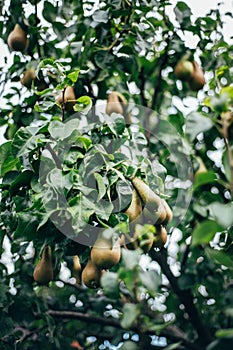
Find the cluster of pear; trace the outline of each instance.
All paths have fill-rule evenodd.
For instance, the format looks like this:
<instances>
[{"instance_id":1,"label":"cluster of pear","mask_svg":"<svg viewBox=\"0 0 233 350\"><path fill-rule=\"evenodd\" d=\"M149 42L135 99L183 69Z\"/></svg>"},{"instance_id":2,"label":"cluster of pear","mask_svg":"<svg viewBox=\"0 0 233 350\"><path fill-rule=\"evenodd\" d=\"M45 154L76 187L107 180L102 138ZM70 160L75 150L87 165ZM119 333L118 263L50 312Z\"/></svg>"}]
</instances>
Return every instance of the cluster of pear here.
<instances>
[{"instance_id":1,"label":"cluster of pear","mask_svg":"<svg viewBox=\"0 0 233 350\"><path fill-rule=\"evenodd\" d=\"M29 40L26 33L18 23L17 23L14 28L12 32L9 34L7 42L11 50L16 51L23 52L27 49L29 42Z\"/></svg>"},{"instance_id":2,"label":"cluster of pear","mask_svg":"<svg viewBox=\"0 0 233 350\"><path fill-rule=\"evenodd\" d=\"M116 239L113 243L113 240L109 238L106 238L100 235L95 242L91 250L89 258L84 268L82 269L79 258L78 256L74 256L73 261L74 272L74 276L78 284L82 283L89 288L94 289L100 287L100 281L101 277L106 270L111 268L119 262L121 257L121 253L120 240Z\"/></svg>"},{"instance_id":3,"label":"cluster of pear","mask_svg":"<svg viewBox=\"0 0 233 350\"><path fill-rule=\"evenodd\" d=\"M197 91L203 88L205 84L205 80L204 73L202 69L197 63L196 61L190 61L185 59L181 59L177 64L175 67L174 72L175 76L182 81L188 82L188 84L191 90L196 91Z\"/></svg>"},{"instance_id":4,"label":"cluster of pear","mask_svg":"<svg viewBox=\"0 0 233 350\"><path fill-rule=\"evenodd\" d=\"M132 195L132 199L130 205L125 213L128 215L130 224L130 235L122 237L122 244L129 249L135 249L139 247L146 253L153 247L161 248L167 242L167 234L166 225L172 220L173 216L172 211L166 201L159 196L140 178L135 177L131 180L134 188ZM155 233L149 232L143 234L143 230L137 229L139 224L149 224L154 225L156 229Z\"/></svg>"}]
</instances>

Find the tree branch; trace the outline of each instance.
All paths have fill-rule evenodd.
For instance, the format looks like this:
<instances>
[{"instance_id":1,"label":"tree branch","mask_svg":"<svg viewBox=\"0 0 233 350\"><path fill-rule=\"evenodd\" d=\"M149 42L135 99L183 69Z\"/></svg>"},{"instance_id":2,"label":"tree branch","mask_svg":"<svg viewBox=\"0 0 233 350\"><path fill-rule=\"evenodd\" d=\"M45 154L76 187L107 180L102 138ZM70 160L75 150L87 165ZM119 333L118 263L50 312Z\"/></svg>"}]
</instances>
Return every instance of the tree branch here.
<instances>
[{"instance_id":1,"label":"tree branch","mask_svg":"<svg viewBox=\"0 0 233 350\"><path fill-rule=\"evenodd\" d=\"M119 329L124 330L121 325L120 321L115 319L108 318L87 314L82 313L74 311L56 310L51 310L51 309L47 311L48 316L49 315L56 318L67 319L73 319L80 320L87 323L95 323L99 325L106 326L110 326ZM174 326L169 326L165 329L158 335L165 337L171 341L177 342L181 341L186 348L190 350L199 350L200 348L187 340L185 335L179 330ZM154 335L155 331L148 329L142 334ZM129 330L135 332L139 334L140 332L137 327L133 327Z\"/></svg>"},{"instance_id":2,"label":"tree branch","mask_svg":"<svg viewBox=\"0 0 233 350\"><path fill-rule=\"evenodd\" d=\"M151 258L155 261L157 261L161 268L163 273L168 279L172 288L175 293L179 298L181 302L185 307L186 311L188 314L191 322L197 333L201 344L206 345L211 342L212 338L208 329L204 323L201 316L195 306L194 302L194 298L190 290L184 290L180 289L178 283L178 279L172 273L167 261L167 256L165 248L160 251L156 251L153 249L151 249L150 254Z\"/></svg>"}]
</instances>

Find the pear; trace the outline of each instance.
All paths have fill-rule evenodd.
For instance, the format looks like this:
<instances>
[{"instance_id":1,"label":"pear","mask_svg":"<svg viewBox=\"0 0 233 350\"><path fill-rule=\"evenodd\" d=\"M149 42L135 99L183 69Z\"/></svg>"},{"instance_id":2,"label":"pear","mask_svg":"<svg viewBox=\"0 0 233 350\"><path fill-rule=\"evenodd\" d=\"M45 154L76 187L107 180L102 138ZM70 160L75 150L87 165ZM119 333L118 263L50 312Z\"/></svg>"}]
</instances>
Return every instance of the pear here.
<instances>
[{"instance_id":1,"label":"pear","mask_svg":"<svg viewBox=\"0 0 233 350\"><path fill-rule=\"evenodd\" d=\"M203 158L197 157L197 160L199 164L199 166L194 175L194 178L196 178L198 174L205 173L208 171L202 159Z\"/></svg>"},{"instance_id":2,"label":"pear","mask_svg":"<svg viewBox=\"0 0 233 350\"><path fill-rule=\"evenodd\" d=\"M81 275L82 282L89 288L93 288L94 289L99 287L100 285L100 280L102 272L101 271L93 262L89 259L86 266L84 268Z\"/></svg>"},{"instance_id":3,"label":"pear","mask_svg":"<svg viewBox=\"0 0 233 350\"><path fill-rule=\"evenodd\" d=\"M194 68L193 72L189 81L189 86L191 90L196 91L197 91L203 88L205 84L205 79L203 70L201 69L197 63L198 62L193 61L192 63Z\"/></svg>"},{"instance_id":4,"label":"pear","mask_svg":"<svg viewBox=\"0 0 233 350\"><path fill-rule=\"evenodd\" d=\"M121 255L120 242L119 238L112 246L112 241L108 239L100 237L96 241L91 251L91 259L92 261L98 268L103 269L109 269L115 265L119 262Z\"/></svg>"},{"instance_id":5,"label":"pear","mask_svg":"<svg viewBox=\"0 0 233 350\"><path fill-rule=\"evenodd\" d=\"M46 245L43 250L41 259L36 266L34 270L33 277L35 281L41 284L48 284L52 279L53 281L53 273L52 258L51 247L47 245Z\"/></svg>"},{"instance_id":6,"label":"pear","mask_svg":"<svg viewBox=\"0 0 233 350\"><path fill-rule=\"evenodd\" d=\"M126 124L131 124L132 122L130 113L125 113L125 110L127 105L127 101L124 96L120 93L115 91L112 91L108 96L106 108L106 113L110 115L112 114L110 113L118 113L124 116L125 118Z\"/></svg>"},{"instance_id":7,"label":"pear","mask_svg":"<svg viewBox=\"0 0 233 350\"><path fill-rule=\"evenodd\" d=\"M73 256L73 274L76 280L76 282L77 284L81 284L81 277L82 269L78 255L74 255L76 256Z\"/></svg>"},{"instance_id":8,"label":"pear","mask_svg":"<svg viewBox=\"0 0 233 350\"><path fill-rule=\"evenodd\" d=\"M121 104L117 93L113 91L108 96L106 109L106 113L110 115L113 113L118 113L123 115L123 109L122 104Z\"/></svg>"},{"instance_id":9,"label":"pear","mask_svg":"<svg viewBox=\"0 0 233 350\"><path fill-rule=\"evenodd\" d=\"M154 192L150 189L150 188L144 181L137 177L135 177L131 180L133 184L133 186L134 186L145 205L144 209L143 207L143 212L144 218L146 222L151 222L152 224L156 224L163 223L166 218L166 211L164 207L162 199Z\"/></svg>"},{"instance_id":10,"label":"pear","mask_svg":"<svg viewBox=\"0 0 233 350\"><path fill-rule=\"evenodd\" d=\"M152 232L145 232L141 233L139 228L139 230L136 230L133 237L130 242L126 244L126 248L127 248L130 250L134 250L140 247L143 251L145 253L150 252L148 251L152 248L154 241L154 236Z\"/></svg>"},{"instance_id":11,"label":"pear","mask_svg":"<svg viewBox=\"0 0 233 350\"><path fill-rule=\"evenodd\" d=\"M133 189L132 194L132 199L130 205L125 212L125 214L127 214L129 218L129 222L131 222L139 218L142 212L142 205L141 200L136 189Z\"/></svg>"},{"instance_id":12,"label":"pear","mask_svg":"<svg viewBox=\"0 0 233 350\"><path fill-rule=\"evenodd\" d=\"M156 227L156 232L154 236L154 247L160 248L164 246L166 244L167 240L167 231L165 227L161 225L157 226Z\"/></svg>"},{"instance_id":13,"label":"pear","mask_svg":"<svg viewBox=\"0 0 233 350\"><path fill-rule=\"evenodd\" d=\"M194 69L192 62L182 59L184 60L180 60L175 67L174 72L175 76L179 79L183 81L189 81L193 73Z\"/></svg>"},{"instance_id":14,"label":"pear","mask_svg":"<svg viewBox=\"0 0 233 350\"><path fill-rule=\"evenodd\" d=\"M57 103L60 105L65 104L65 110L69 111L73 111L73 108L76 102L76 98L74 88L71 86L67 86L65 90L64 97L64 102L63 99L63 91L61 91L57 99Z\"/></svg>"},{"instance_id":15,"label":"pear","mask_svg":"<svg viewBox=\"0 0 233 350\"><path fill-rule=\"evenodd\" d=\"M171 222L173 218L173 214L171 209L167 202L163 199L162 198L162 203L165 209L166 213L166 217L164 221L163 222L164 225L166 225Z\"/></svg>"},{"instance_id":16,"label":"pear","mask_svg":"<svg viewBox=\"0 0 233 350\"><path fill-rule=\"evenodd\" d=\"M28 40L26 33L21 27L19 24L16 24L12 32L9 34L7 42L9 47L14 51L17 51L24 52L28 46L29 41Z\"/></svg>"},{"instance_id":17,"label":"pear","mask_svg":"<svg viewBox=\"0 0 233 350\"><path fill-rule=\"evenodd\" d=\"M32 83L36 78L35 69L32 67L31 67L25 71L23 76L20 81L21 81L21 84L29 89L31 88L32 84Z\"/></svg>"}]
</instances>

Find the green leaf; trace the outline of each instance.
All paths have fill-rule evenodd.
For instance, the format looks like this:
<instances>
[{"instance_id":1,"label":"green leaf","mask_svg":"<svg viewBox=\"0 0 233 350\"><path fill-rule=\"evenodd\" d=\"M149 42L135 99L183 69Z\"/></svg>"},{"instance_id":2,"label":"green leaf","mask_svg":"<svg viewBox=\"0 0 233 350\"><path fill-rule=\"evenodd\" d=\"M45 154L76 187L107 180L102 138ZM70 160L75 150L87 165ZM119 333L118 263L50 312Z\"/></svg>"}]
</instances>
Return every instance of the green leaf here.
<instances>
[{"instance_id":1,"label":"green leaf","mask_svg":"<svg viewBox=\"0 0 233 350\"><path fill-rule=\"evenodd\" d=\"M136 321L136 320L140 313L140 309L139 305L132 304L130 303L126 303L123 308L123 316L121 320L121 324L122 328L126 329L130 329Z\"/></svg>"},{"instance_id":2,"label":"green leaf","mask_svg":"<svg viewBox=\"0 0 233 350\"><path fill-rule=\"evenodd\" d=\"M186 129L185 127L186 133L191 142L194 140L199 133L209 130L213 125L212 121L208 118L197 112L192 112L187 116Z\"/></svg>"},{"instance_id":3,"label":"green leaf","mask_svg":"<svg viewBox=\"0 0 233 350\"><path fill-rule=\"evenodd\" d=\"M216 337L221 338L233 338L233 328L228 328L230 329L221 329L219 330L215 333Z\"/></svg>"},{"instance_id":4,"label":"green leaf","mask_svg":"<svg viewBox=\"0 0 233 350\"><path fill-rule=\"evenodd\" d=\"M37 229L39 224L38 219L33 213L29 213L21 212L17 214L18 218L18 223L17 228L14 234L14 237L15 239L20 238L29 240L29 241L35 238Z\"/></svg>"},{"instance_id":5,"label":"green leaf","mask_svg":"<svg viewBox=\"0 0 233 350\"><path fill-rule=\"evenodd\" d=\"M209 171L205 173L200 173L195 176L195 180L193 188L195 190L202 186L206 184L210 184L214 183L217 179L216 175L213 171Z\"/></svg>"},{"instance_id":6,"label":"green leaf","mask_svg":"<svg viewBox=\"0 0 233 350\"><path fill-rule=\"evenodd\" d=\"M90 97L88 96L83 96L79 98L78 98L73 108L74 110L74 111L82 113L87 114L92 107L92 101Z\"/></svg>"},{"instance_id":7,"label":"green leaf","mask_svg":"<svg viewBox=\"0 0 233 350\"><path fill-rule=\"evenodd\" d=\"M48 129L49 132L53 139L58 140L63 140L69 137L74 131L78 131L80 123L79 119L75 118L72 119L65 122L64 123L58 120L54 120L50 122Z\"/></svg>"},{"instance_id":8,"label":"green leaf","mask_svg":"<svg viewBox=\"0 0 233 350\"><path fill-rule=\"evenodd\" d=\"M73 83L77 82L80 70L81 69L75 69L77 70L73 71L67 75L67 78L71 80Z\"/></svg>"},{"instance_id":9,"label":"green leaf","mask_svg":"<svg viewBox=\"0 0 233 350\"><path fill-rule=\"evenodd\" d=\"M222 250L218 250L209 248L207 247L205 250L210 259L215 261L218 264L223 265L227 267L232 269L233 267L233 259L226 253Z\"/></svg>"},{"instance_id":10,"label":"green leaf","mask_svg":"<svg viewBox=\"0 0 233 350\"><path fill-rule=\"evenodd\" d=\"M98 190L98 195L97 202L104 196L106 192L106 188L103 177L98 173L94 173L94 176L97 182Z\"/></svg>"},{"instance_id":11,"label":"green leaf","mask_svg":"<svg viewBox=\"0 0 233 350\"><path fill-rule=\"evenodd\" d=\"M123 265L124 265L126 269L131 270L138 266L141 255L140 250L131 251L126 249L122 249L122 259Z\"/></svg>"},{"instance_id":12,"label":"green leaf","mask_svg":"<svg viewBox=\"0 0 233 350\"><path fill-rule=\"evenodd\" d=\"M221 232L223 229L223 227L216 222L215 221L207 220L205 221L204 221L200 224L197 225L192 234L192 241L191 245L194 246L201 244L208 244L214 237L217 232Z\"/></svg>"},{"instance_id":13,"label":"green leaf","mask_svg":"<svg viewBox=\"0 0 233 350\"><path fill-rule=\"evenodd\" d=\"M143 285L147 288L149 292L156 293L158 292L159 285L161 284L161 278L158 273L154 270L150 270L152 271L140 271L139 276L141 280Z\"/></svg>"},{"instance_id":14,"label":"green leaf","mask_svg":"<svg viewBox=\"0 0 233 350\"><path fill-rule=\"evenodd\" d=\"M107 271L107 272L104 273L101 279L101 284L103 288L105 294L111 298L115 298L114 299L119 297L119 281L118 274L116 273Z\"/></svg>"},{"instance_id":15,"label":"green leaf","mask_svg":"<svg viewBox=\"0 0 233 350\"><path fill-rule=\"evenodd\" d=\"M43 16L45 20L51 23L55 22L57 15L57 10L49 1L45 1L44 4L43 13L42 11L43 15Z\"/></svg>"},{"instance_id":16,"label":"green leaf","mask_svg":"<svg viewBox=\"0 0 233 350\"><path fill-rule=\"evenodd\" d=\"M227 204L223 204L218 202L214 202L209 205L208 205L207 209L209 210L210 217L211 215L222 227L227 228L233 225L233 214L232 216L233 210L233 202Z\"/></svg>"},{"instance_id":17,"label":"green leaf","mask_svg":"<svg viewBox=\"0 0 233 350\"><path fill-rule=\"evenodd\" d=\"M10 141L5 143L0 146L0 176L2 177L8 172L17 168L16 166L18 163L18 159L13 156L11 148L11 143Z\"/></svg>"},{"instance_id":18,"label":"green leaf","mask_svg":"<svg viewBox=\"0 0 233 350\"><path fill-rule=\"evenodd\" d=\"M47 141L42 133L37 135L36 136L37 128L27 127L24 128L20 128L16 133L12 143L12 152L15 157L20 157L31 152L33 150L38 149L41 145Z\"/></svg>"}]
</instances>

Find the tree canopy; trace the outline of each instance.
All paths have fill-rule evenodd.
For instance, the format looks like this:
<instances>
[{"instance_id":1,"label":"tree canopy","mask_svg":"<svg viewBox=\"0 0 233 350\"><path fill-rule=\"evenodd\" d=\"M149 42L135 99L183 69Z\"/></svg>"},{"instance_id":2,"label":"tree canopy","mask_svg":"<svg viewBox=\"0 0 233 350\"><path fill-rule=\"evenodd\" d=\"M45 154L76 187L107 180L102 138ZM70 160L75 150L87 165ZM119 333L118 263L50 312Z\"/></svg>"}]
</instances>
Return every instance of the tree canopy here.
<instances>
[{"instance_id":1,"label":"tree canopy","mask_svg":"<svg viewBox=\"0 0 233 350\"><path fill-rule=\"evenodd\" d=\"M0 125L5 128L5 140L0 146L1 205L0 238L1 245L0 282L0 346L1 350L58 349L136 349L220 350L233 348L233 329L233 124L232 45L225 39L222 31L224 19L233 17L231 12L222 13L221 5L199 18L194 17L190 8L184 1L178 1L174 7L174 18L170 15L171 3L166 0L105 0L101 1L81 0L12 0L8 3L0 2L0 36L11 52L0 72L0 90L1 96ZM190 36L198 44L189 48L185 39Z\"/></svg>"}]
</instances>

